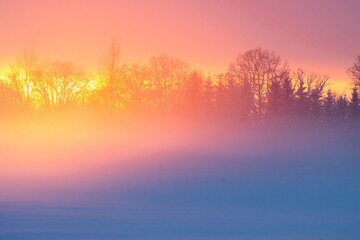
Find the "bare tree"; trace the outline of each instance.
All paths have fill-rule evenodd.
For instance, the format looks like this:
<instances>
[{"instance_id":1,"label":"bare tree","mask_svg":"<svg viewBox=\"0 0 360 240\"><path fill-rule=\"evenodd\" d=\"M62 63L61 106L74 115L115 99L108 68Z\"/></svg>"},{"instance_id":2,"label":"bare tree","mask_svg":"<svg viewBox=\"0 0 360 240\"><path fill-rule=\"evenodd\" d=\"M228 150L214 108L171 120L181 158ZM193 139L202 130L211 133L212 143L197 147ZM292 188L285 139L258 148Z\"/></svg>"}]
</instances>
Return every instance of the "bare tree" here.
<instances>
[{"instance_id":1,"label":"bare tree","mask_svg":"<svg viewBox=\"0 0 360 240\"><path fill-rule=\"evenodd\" d=\"M347 72L352 79L353 79L355 84L357 87L360 86L360 55L358 55L353 66L348 69Z\"/></svg>"},{"instance_id":2,"label":"bare tree","mask_svg":"<svg viewBox=\"0 0 360 240\"><path fill-rule=\"evenodd\" d=\"M41 74L41 70L40 63L33 47L24 49L13 64L11 64L11 70L9 76L10 81L11 79L11 84L14 90L18 91L23 97L23 110L29 111L34 108L36 93L34 87L34 82L38 79Z\"/></svg>"},{"instance_id":3,"label":"bare tree","mask_svg":"<svg viewBox=\"0 0 360 240\"><path fill-rule=\"evenodd\" d=\"M181 101L181 99L189 70L189 65L183 61L177 58L171 57L164 55L156 57L152 57L149 61L148 66L151 74L149 79L152 90L153 96L153 102L159 109L161 111L167 112L176 104Z\"/></svg>"},{"instance_id":4,"label":"bare tree","mask_svg":"<svg viewBox=\"0 0 360 240\"><path fill-rule=\"evenodd\" d=\"M327 75L316 74L312 73L308 74L302 69L298 69L294 76L295 105L296 109L296 113L301 117L305 117L309 115L316 116L320 115L321 107L321 101L323 97L325 88L327 86L329 78Z\"/></svg>"},{"instance_id":5,"label":"bare tree","mask_svg":"<svg viewBox=\"0 0 360 240\"><path fill-rule=\"evenodd\" d=\"M114 37L109 48L106 53L101 63L101 69L100 73L101 79L101 90L97 93L102 97L100 97L103 103L109 111L117 111L121 106L120 98L118 88L121 83L120 78L120 45L118 39Z\"/></svg>"},{"instance_id":6,"label":"bare tree","mask_svg":"<svg viewBox=\"0 0 360 240\"><path fill-rule=\"evenodd\" d=\"M86 95L88 92L88 83L89 81L81 67L76 66L69 62L53 61L43 65L43 73L34 83L34 89L38 95L38 103L43 110L55 113L60 110L71 107L75 107L79 104L84 103Z\"/></svg>"},{"instance_id":7,"label":"bare tree","mask_svg":"<svg viewBox=\"0 0 360 240\"><path fill-rule=\"evenodd\" d=\"M135 64L127 65L125 64L121 66L120 70L120 74L122 81L124 84L121 90L124 101L126 108L134 113L138 113L140 111L145 111L150 108L150 94L151 86L148 80L149 74L149 69L145 66L136 62Z\"/></svg>"},{"instance_id":8,"label":"bare tree","mask_svg":"<svg viewBox=\"0 0 360 240\"><path fill-rule=\"evenodd\" d=\"M19 111L22 105L23 99L20 92L15 88L5 79L0 79L0 113L1 117L4 116L8 116L13 115Z\"/></svg>"},{"instance_id":9,"label":"bare tree","mask_svg":"<svg viewBox=\"0 0 360 240\"><path fill-rule=\"evenodd\" d=\"M279 56L278 56L273 52L259 48L253 49L239 55L235 61L230 65L229 69L229 73L232 78L242 86L250 86L252 93L254 97L256 119L257 118L261 120L263 116L265 108L266 97L266 93L269 87L269 83L280 76L282 72L286 70L286 64L283 65Z\"/></svg>"}]
</instances>

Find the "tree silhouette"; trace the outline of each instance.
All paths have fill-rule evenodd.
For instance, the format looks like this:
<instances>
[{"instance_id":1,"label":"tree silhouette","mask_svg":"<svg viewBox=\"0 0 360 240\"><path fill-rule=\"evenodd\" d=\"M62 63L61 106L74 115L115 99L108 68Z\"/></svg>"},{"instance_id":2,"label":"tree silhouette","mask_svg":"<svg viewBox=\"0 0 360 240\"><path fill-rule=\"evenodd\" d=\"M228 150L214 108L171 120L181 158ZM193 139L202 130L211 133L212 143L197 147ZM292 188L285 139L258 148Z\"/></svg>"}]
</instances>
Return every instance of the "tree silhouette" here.
<instances>
[{"instance_id":1,"label":"tree silhouette","mask_svg":"<svg viewBox=\"0 0 360 240\"><path fill-rule=\"evenodd\" d=\"M21 96L19 91L17 91L17 88L12 86L8 82L0 80L0 118L3 117L13 116L16 112L20 111L22 109L18 109L22 106L23 99L23 96Z\"/></svg>"},{"instance_id":2,"label":"tree silhouette","mask_svg":"<svg viewBox=\"0 0 360 240\"><path fill-rule=\"evenodd\" d=\"M280 80L278 79L272 79L270 83L268 88L267 95L267 113L268 117L277 117L280 115L281 107L282 88L281 87Z\"/></svg>"},{"instance_id":3,"label":"tree silhouette","mask_svg":"<svg viewBox=\"0 0 360 240\"><path fill-rule=\"evenodd\" d=\"M239 55L235 61L230 65L229 70L229 74L238 82L242 85L250 86L252 92L254 96L254 110L255 118L262 120L265 111L266 97L266 92L270 82L274 79L278 78L285 69L285 65L282 65L280 57L273 52L259 48L256 49L250 50L244 53Z\"/></svg>"},{"instance_id":4,"label":"tree silhouette","mask_svg":"<svg viewBox=\"0 0 360 240\"><path fill-rule=\"evenodd\" d=\"M50 111L56 115L58 111L65 110L71 108L76 108L76 105L80 104L84 104L86 96L88 92L88 83L89 81L81 67L76 66L71 62L53 61L52 62L46 63L42 75L37 78L34 82L34 90L37 94L38 104L46 111Z\"/></svg>"},{"instance_id":5,"label":"tree silhouette","mask_svg":"<svg viewBox=\"0 0 360 240\"><path fill-rule=\"evenodd\" d=\"M327 94L324 100L324 121L331 124L335 122L336 120L336 113L335 98L333 93L330 88L329 90L328 88Z\"/></svg>"},{"instance_id":6,"label":"tree silhouette","mask_svg":"<svg viewBox=\"0 0 360 240\"><path fill-rule=\"evenodd\" d=\"M359 90L355 87L354 86L352 93L352 97L351 97L349 105L350 117L351 120L358 120L360 112L360 101L358 91Z\"/></svg>"},{"instance_id":7,"label":"tree silhouette","mask_svg":"<svg viewBox=\"0 0 360 240\"><path fill-rule=\"evenodd\" d=\"M306 75L306 74L303 70L299 69L295 74L294 78L295 98L295 108L296 116L300 118L305 118L308 116L308 112L310 107L309 105L308 94L305 81Z\"/></svg>"},{"instance_id":8,"label":"tree silhouette","mask_svg":"<svg viewBox=\"0 0 360 240\"><path fill-rule=\"evenodd\" d=\"M281 84L282 89L282 93L281 112L283 114L289 116L293 115L294 109L294 102L295 96L293 84L291 77L290 79L290 75L289 71L287 71L283 73L281 77L282 81L282 86Z\"/></svg>"},{"instance_id":9,"label":"tree silhouette","mask_svg":"<svg viewBox=\"0 0 360 240\"><path fill-rule=\"evenodd\" d=\"M201 108L202 108L201 104L202 100L202 93L203 77L200 73L196 71L192 71L188 76L188 78L185 84L183 96L183 98L181 102L182 108L186 114L197 115L201 113Z\"/></svg>"},{"instance_id":10,"label":"tree silhouette","mask_svg":"<svg viewBox=\"0 0 360 240\"><path fill-rule=\"evenodd\" d=\"M36 104L35 97L36 93L34 87L34 81L36 81L42 73L41 72L42 70L36 53L33 48L25 48L17 58L15 62L11 66L11 70L9 76L12 85L12 89L18 92L17 96L22 96L21 104L21 111L29 113L35 108L34 104Z\"/></svg>"},{"instance_id":11,"label":"tree silhouette","mask_svg":"<svg viewBox=\"0 0 360 240\"><path fill-rule=\"evenodd\" d=\"M340 123L344 123L347 119L349 110L348 107L348 101L346 96L345 95L341 95L336 101L335 107L336 105L336 122Z\"/></svg>"},{"instance_id":12,"label":"tree silhouette","mask_svg":"<svg viewBox=\"0 0 360 240\"><path fill-rule=\"evenodd\" d=\"M348 72L355 82L350 99L345 95L337 96L329 89L326 94L324 90L329 80L327 75L308 73L301 69L294 72L274 53L260 48L250 50L238 55L235 61L230 64L228 71L205 78L201 72L195 71L181 59L164 55L152 57L145 63L120 64L120 50L118 40L114 38L102 61L98 74L88 74L80 67L70 62L60 61L40 61L32 48L24 51L11 66L10 74L0 77L0 115L29 116L44 113L52 113L55 117L63 110L79 111L91 109L101 110L99 115L112 116L119 118L134 115L180 115L197 118L231 119L236 122L252 121L260 124L268 119L285 118L294 118L326 124L342 123L360 118L360 102L358 93L360 56Z\"/></svg>"},{"instance_id":13,"label":"tree silhouette","mask_svg":"<svg viewBox=\"0 0 360 240\"><path fill-rule=\"evenodd\" d=\"M151 58L148 63L149 70L150 72L149 81L152 91L152 102L157 109L159 111L163 113L169 112L171 110L180 102L184 87L186 83L187 76L189 71L189 65L177 58L171 57L164 55L159 56Z\"/></svg>"},{"instance_id":14,"label":"tree silhouette","mask_svg":"<svg viewBox=\"0 0 360 240\"><path fill-rule=\"evenodd\" d=\"M106 53L102 60L100 73L101 79L100 86L101 86L98 92L99 97L97 100L101 102L106 108L107 110L112 111L117 111L121 106L122 99L119 90L121 84L120 77L120 48L118 39L114 37L109 48Z\"/></svg>"},{"instance_id":15,"label":"tree silhouette","mask_svg":"<svg viewBox=\"0 0 360 240\"><path fill-rule=\"evenodd\" d=\"M353 79L356 86L359 86L360 84L360 55L358 55L353 66L348 69L347 72L352 79Z\"/></svg>"},{"instance_id":16,"label":"tree silhouette","mask_svg":"<svg viewBox=\"0 0 360 240\"><path fill-rule=\"evenodd\" d=\"M329 77L315 74L309 74L307 78L308 95L309 99L310 107L310 115L315 118L319 118L321 114L322 97L323 97L325 86L327 85Z\"/></svg>"},{"instance_id":17,"label":"tree silhouette","mask_svg":"<svg viewBox=\"0 0 360 240\"><path fill-rule=\"evenodd\" d=\"M232 117L236 119L238 119L242 117L242 101L243 101L242 97L241 88L240 84L235 81L228 73L225 77L226 77L226 83L227 81L226 89L225 104L226 110L226 114L228 117Z\"/></svg>"},{"instance_id":18,"label":"tree silhouette","mask_svg":"<svg viewBox=\"0 0 360 240\"><path fill-rule=\"evenodd\" d=\"M217 75L217 81L215 91L216 89L216 99L215 103L216 113L217 115L222 117L225 115L227 106L226 107L227 101L226 97L227 99L226 93L227 95L226 89L226 85L225 87L226 81L225 76L224 74L221 74Z\"/></svg>"},{"instance_id":19,"label":"tree silhouette","mask_svg":"<svg viewBox=\"0 0 360 240\"><path fill-rule=\"evenodd\" d=\"M120 69L120 77L123 84L121 89L123 102L125 108L135 114L138 114L145 111L151 107L150 101L151 89L150 83L146 80L149 76L149 69L145 66L138 63L128 65L122 65Z\"/></svg>"},{"instance_id":20,"label":"tree silhouette","mask_svg":"<svg viewBox=\"0 0 360 240\"><path fill-rule=\"evenodd\" d=\"M210 76L208 76L208 77L206 80L202 89L201 98L202 112L206 115L213 115L215 112L215 108L214 104L215 98L215 88L213 84L213 82Z\"/></svg>"}]
</instances>

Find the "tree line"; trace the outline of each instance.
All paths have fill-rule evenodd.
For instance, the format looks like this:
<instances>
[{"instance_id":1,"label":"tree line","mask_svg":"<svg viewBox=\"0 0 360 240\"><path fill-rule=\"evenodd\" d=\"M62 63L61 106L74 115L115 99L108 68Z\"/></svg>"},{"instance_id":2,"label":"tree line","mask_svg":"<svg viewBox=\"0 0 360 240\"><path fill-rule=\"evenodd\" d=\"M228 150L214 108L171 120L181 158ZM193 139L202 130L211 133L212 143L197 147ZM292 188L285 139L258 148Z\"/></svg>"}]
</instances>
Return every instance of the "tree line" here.
<instances>
[{"instance_id":1,"label":"tree line","mask_svg":"<svg viewBox=\"0 0 360 240\"><path fill-rule=\"evenodd\" d=\"M163 55L152 57L145 63L126 64L120 63L120 54L118 42L114 39L103 59L97 75L86 73L84 69L70 62L60 61L40 61L34 51L26 51L11 65L9 74L0 79L0 117L24 117L39 114L47 114L55 117L63 112L72 111L85 113L90 112L118 117L133 115L163 115L178 114L192 117L219 118L226 118L242 121L264 122L269 119L289 118L315 121L332 124L352 121L360 119L360 101L358 88L360 84L360 56L358 56L353 66L348 69L348 74L354 81L351 96L335 94L329 87L329 77L321 74L308 73L301 69L293 70L275 53L265 49L257 48L239 54L224 73L212 75L193 70L187 63L178 58Z\"/></svg>"}]
</instances>

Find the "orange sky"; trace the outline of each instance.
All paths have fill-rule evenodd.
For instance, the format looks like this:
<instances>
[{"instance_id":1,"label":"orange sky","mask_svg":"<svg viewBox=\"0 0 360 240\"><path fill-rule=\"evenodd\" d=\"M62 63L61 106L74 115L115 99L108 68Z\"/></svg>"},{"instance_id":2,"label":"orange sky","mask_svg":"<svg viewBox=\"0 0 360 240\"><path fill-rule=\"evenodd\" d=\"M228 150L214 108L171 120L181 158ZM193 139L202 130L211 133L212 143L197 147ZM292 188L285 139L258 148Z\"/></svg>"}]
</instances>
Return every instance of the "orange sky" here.
<instances>
[{"instance_id":1,"label":"orange sky","mask_svg":"<svg viewBox=\"0 0 360 240\"><path fill-rule=\"evenodd\" d=\"M281 0L266 1L206 0L186 0L178 1L156 0L127 0L65 0L61 1L43 0L0 0L0 69L4 69L8 64L24 46L34 45L42 58L54 58L73 61L86 67L90 70L94 70L113 36L118 36L121 44L123 62L144 61L151 56L164 53L182 58L196 68L204 71L217 72L226 70L230 62L235 59L237 54L252 48L261 47L275 51L294 68L301 67L306 70L329 74L332 80L337 81L334 85L341 93L350 81L345 70L352 65L356 55L360 53L360 33L355 27L360 21L360 2L355 0L351 1L323 0L312 1L308 0L297 1Z\"/></svg>"}]
</instances>

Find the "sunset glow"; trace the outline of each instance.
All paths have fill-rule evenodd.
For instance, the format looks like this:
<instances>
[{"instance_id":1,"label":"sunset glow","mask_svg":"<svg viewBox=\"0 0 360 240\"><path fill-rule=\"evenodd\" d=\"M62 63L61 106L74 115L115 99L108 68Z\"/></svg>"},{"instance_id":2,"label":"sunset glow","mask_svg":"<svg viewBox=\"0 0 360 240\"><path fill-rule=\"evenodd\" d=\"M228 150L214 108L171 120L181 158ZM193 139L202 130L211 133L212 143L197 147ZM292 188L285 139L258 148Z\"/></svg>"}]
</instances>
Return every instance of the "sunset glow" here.
<instances>
[{"instance_id":1,"label":"sunset glow","mask_svg":"<svg viewBox=\"0 0 360 240\"><path fill-rule=\"evenodd\" d=\"M358 26L360 22L360 1L355 0L41 0L0 0L0 239L11 240L239 240L360 240L360 163L360 50Z\"/></svg>"},{"instance_id":2,"label":"sunset glow","mask_svg":"<svg viewBox=\"0 0 360 240\"><path fill-rule=\"evenodd\" d=\"M4 35L0 41L0 69L6 68L24 46L34 45L42 58L60 59L72 61L85 66L93 73L97 70L99 61L114 35L119 37L121 48L121 62L145 61L150 57L164 53L181 58L193 65L197 69L215 73L225 71L239 52L258 47L268 48L276 52L294 68L300 67L310 71L329 74L335 87L341 92L348 86L344 82L349 82L346 70L360 50L357 40L360 34L351 27L360 20L356 11L359 7L355 0L341 4L336 1L284 1L280 0L271 2L261 1L174 1L157 0L152 2L138 0L134 1L96 1L67 0L60 3L55 1L27 0L23 1L0 1L0 18ZM321 28L327 25L332 26L331 31Z\"/></svg>"}]
</instances>

